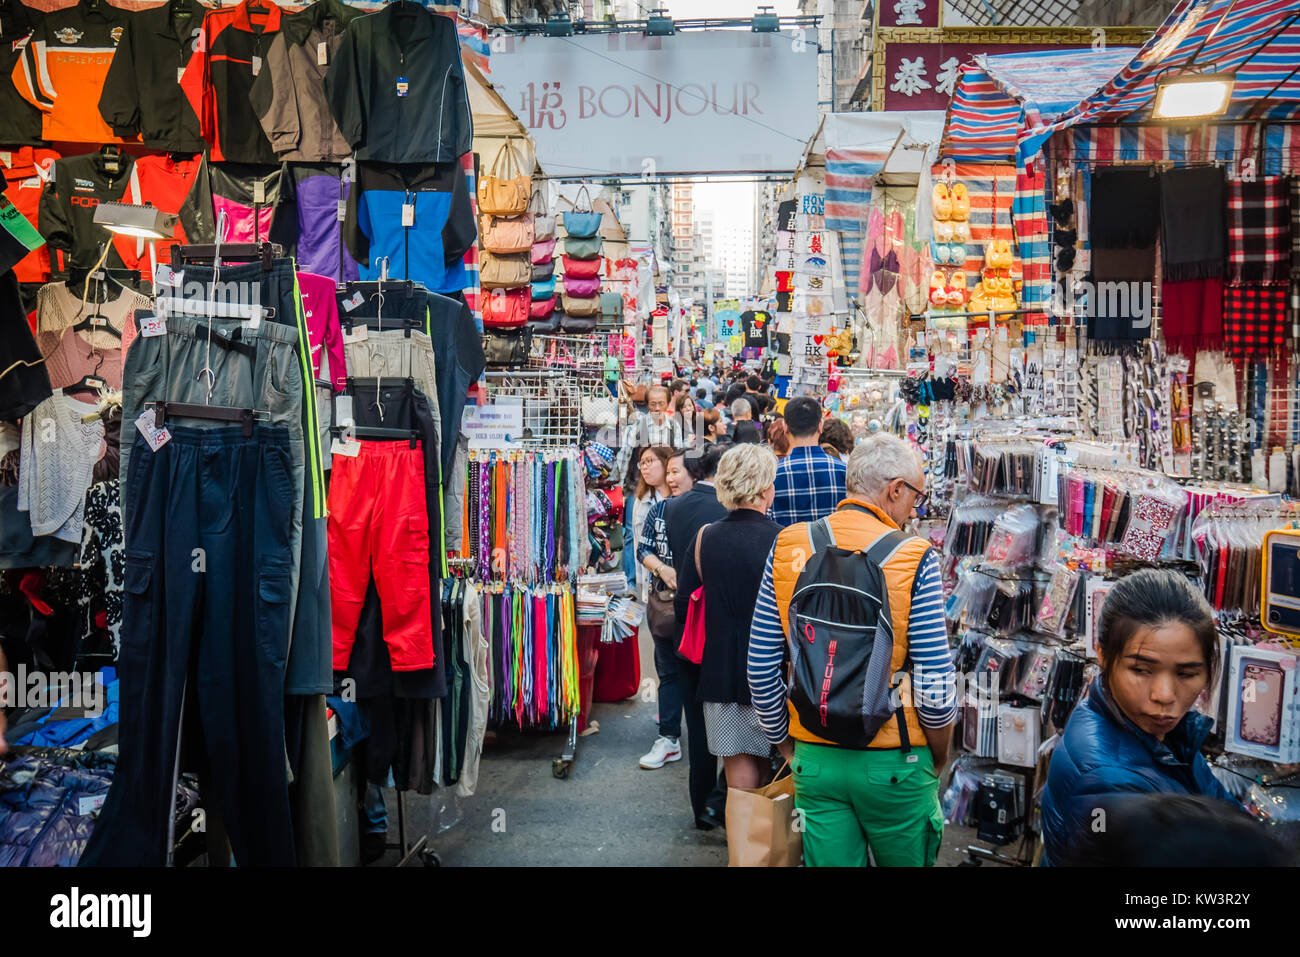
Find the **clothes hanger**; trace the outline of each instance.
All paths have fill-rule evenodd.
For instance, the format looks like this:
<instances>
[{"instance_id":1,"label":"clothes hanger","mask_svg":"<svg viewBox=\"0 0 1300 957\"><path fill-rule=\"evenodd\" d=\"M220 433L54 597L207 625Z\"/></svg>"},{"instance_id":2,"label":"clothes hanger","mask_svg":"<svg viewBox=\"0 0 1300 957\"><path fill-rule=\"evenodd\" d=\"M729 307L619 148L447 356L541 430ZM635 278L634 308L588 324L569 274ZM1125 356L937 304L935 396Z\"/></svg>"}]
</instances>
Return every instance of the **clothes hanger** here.
<instances>
[{"instance_id":1,"label":"clothes hanger","mask_svg":"<svg viewBox=\"0 0 1300 957\"><path fill-rule=\"evenodd\" d=\"M98 349L94 349L90 355L97 357L97 362L94 371L85 375L77 382L64 387L62 391L64 395L73 395L80 392L92 392L98 395L107 389L107 381L97 374L104 363L104 356Z\"/></svg>"}]
</instances>

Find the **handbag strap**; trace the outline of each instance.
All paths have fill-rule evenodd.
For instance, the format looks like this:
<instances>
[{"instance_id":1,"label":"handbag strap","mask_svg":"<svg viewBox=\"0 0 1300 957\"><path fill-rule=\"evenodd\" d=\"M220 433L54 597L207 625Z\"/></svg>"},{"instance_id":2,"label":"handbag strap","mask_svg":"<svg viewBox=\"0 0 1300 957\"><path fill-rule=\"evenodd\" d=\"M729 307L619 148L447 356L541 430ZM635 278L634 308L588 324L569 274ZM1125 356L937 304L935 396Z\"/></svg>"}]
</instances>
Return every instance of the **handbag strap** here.
<instances>
[{"instance_id":1,"label":"handbag strap","mask_svg":"<svg viewBox=\"0 0 1300 957\"><path fill-rule=\"evenodd\" d=\"M578 195L573 207L573 212L592 212L593 210L590 194L585 183L580 188ZM583 194L587 194L587 204L585 208L579 205L579 200Z\"/></svg>"},{"instance_id":2,"label":"handbag strap","mask_svg":"<svg viewBox=\"0 0 1300 957\"><path fill-rule=\"evenodd\" d=\"M499 149L488 172L488 176L494 178L498 178L498 168L501 162L502 157L507 151L510 145L507 139ZM513 150L508 156L508 161L513 155Z\"/></svg>"},{"instance_id":3,"label":"handbag strap","mask_svg":"<svg viewBox=\"0 0 1300 957\"><path fill-rule=\"evenodd\" d=\"M694 548L694 558L698 576L702 585L703 584L702 569L701 565L700 552L703 532L711 523L706 523L706 525L702 526L697 535Z\"/></svg>"}]
</instances>

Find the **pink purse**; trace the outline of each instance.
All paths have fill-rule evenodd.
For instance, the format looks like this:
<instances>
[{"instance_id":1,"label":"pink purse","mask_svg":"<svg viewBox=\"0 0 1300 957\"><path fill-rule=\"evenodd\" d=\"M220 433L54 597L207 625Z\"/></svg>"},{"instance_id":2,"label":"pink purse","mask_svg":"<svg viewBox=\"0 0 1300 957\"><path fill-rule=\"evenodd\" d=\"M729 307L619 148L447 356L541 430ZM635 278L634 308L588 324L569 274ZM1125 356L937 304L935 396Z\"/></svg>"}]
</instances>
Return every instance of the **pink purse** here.
<instances>
[{"instance_id":1,"label":"pink purse","mask_svg":"<svg viewBox=\"0 0 1300 957\"><path fill-rule=\"evenodd\" d=\"M534 242L531 248L531 260L532 264L539 265L550 261L553 259L556 246L556 239L552 238L547 240Z\"/></svg>"},{"instance_id":2,"label":"pink purse","mask_svg":"<svg viewBox=\"0 0 1300 957\"><path fill-rule=\"evenodd\" d=\"M563 280L564 286L564 292L570 296L584 298L599 295L601 282L600 277L575 277L566 275Z\"/></svg>"},{"instance_id":3,"label":"pink purse","mask_svg":"<svg viewBox=\"0 0 1300 957\"><path fill-rule=\"evenodd\" d=\"M677 652L689 661L697 665L701 663L705 642L705 597L703 583L690 596L683 636ZM695 542L694 555L697 572L702 582L702 572L700 564L700 546L705 525L698 534Z\"/></svg>"}]
</instances>

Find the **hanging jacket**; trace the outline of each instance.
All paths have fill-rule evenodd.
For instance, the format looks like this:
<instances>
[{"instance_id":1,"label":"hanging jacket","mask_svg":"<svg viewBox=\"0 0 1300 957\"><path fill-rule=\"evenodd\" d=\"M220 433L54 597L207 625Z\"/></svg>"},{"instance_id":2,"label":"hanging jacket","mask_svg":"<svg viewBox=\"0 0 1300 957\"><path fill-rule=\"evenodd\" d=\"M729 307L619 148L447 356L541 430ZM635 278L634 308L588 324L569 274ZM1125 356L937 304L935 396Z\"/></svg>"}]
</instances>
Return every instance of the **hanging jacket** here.
<instances>
[{"instance_id":1,"label":"hanging jacket","mask_svg":"<svg viewBox=\"0 0 1300 957\"><path fill-rule=\"evenodd\" d=\"M123 201L134 204L149 204L169 215L180 214L192 190L196 188L202 164L200 159L176 159L169 155L148 155L136 159ZM114 249L127 269L139 269L143 276L153 276L157 264L169 262L171 245L190 242L189 233L196 230L196 221L193 212L187 211L174 227L171 239L151 242L146 239L124 235L114 235L113 240Z\"/></svg>"},{"instance_id":2,"label":"hanging jacket","mask_svg":"<svg viewBox=\"0 0 1300 957\"><path fill-rule=\"evenodd\" d=\"M0 170L4 178L4 195L34 227L38 221L41 196L51 165L60 157L53 150L31 147L25 147L12 151L0 151ZM19 283L48 282L50 274L50 259L48 247L44 245L30 253L13 268Z\"/></svg>"},{"instance_id":3,"label":"hanging jacket","mask_svg":"<svg viewBox=\"0 0 1300 957\"><path fill-rule=\"evenodd\" d=\"M253 110L250 100L251 87L260 73L272 41L279 30L282 18L279 7L269 1L256 7L252 0L245 0L235 8L211 10L204 19L197 46L182 75L181 88L198 117L201 135L210 148L209 155L213 161L272 164L279 162Z\"/></svg>"},{"instance_id":4,"label":"hanging jacket","mask_svg":"<svg viewBox=\"0 0 1300 957\"><path fill-rule=\"evenodd\" d=\"M463 257L477 237L467 184L459 162L422 165L403 165L380 163L358 163L356 184L349 197L343 234L353 257L359 262L361 279L377 279L381 271L375 260L379 257L389 257L388 274L393 279L410 279L423 283L429 290L445 294L461 292L467 281ZM403 225L403 207L414 207L410 225Z\"/></svg>"},{"instance_id":5,"label":"hanging jacket","mask_svg":"<svg viewBox=\"0 0 1300 957\"><path fill-rule=\"evenodd\" d=\"M1080 842L1086 842L1094 824L1094 812L1100 797L1120 792L1190 794L1230 800L1226 790L1214 776L1200 750L1214 723L1208 717L1191 709L1162 742L1142 730L1120 711L1105 689L1100 676L1093 680L1084 699L1076 706L1067 723L1062 739L1052 756L1041 806L1044 865L1055 864L1080 851Z\"/></svg>"},{"instance_id":6,"label":"hanging jacket","mask_svg":"<svg viewBox=\"0 0 1300 957\"><path fill-rule=\"evenodd\" d=\"M44 113L42 135L44 140L92 143L123 142L102 118L97 107L111 61L128 22L129 12L101 0L81 0L76 6L48 13L36 28L20 62L13 67L11 77L19 95Z\"/></svg>"},{"instance_id":7,"label":"hanging jacket","mask_svg":"<svg viewBox=\"0 0 1300 957\"><path fill-rule=\"evenodd\" d=\"M228 223L222 242L241 243L267 241L281 244L289 254L296 242L297 226L293 195L293 179L284 166L264 166L232 163L214 164L203 159L194 183L180 212L189 242L210 243L215 241L216 224L220 213L227 213Z\"/></svg>"},{"instance_id":8,"label":"hanging jacket","mask_svg":"<svg viewBox=\"0 0 1300 957\"><path fill-rule=\"evenodd\" d=\"M349 252L343 238L343 229L346 203L353 185L341 166L333 164L306 164L296 163L291 165L297 213L297 238L296 261L301 270L343 282L355 280L359 277L358 263Z\"/></svg>"},{"instance_id":9,"label":"hanging jacket","mask_svg":"<svg viewBox=\"0 0 1300 957\"><path fill-rule=\"evenodd\" d=\"M116 135L134 140L138 135L149 148L182 152L200 152L203 146L198 117L180 88L180 79L197 43L206 10L197 0L171 0L159 6L131 14L108 71L98 105L100 114Z\"/></svg>"},{"instance_id":10,"label":"hanging jacket","mask_svg":"<svg viewBox=\"0 0 1300 957\"><path fill-rule=\"evenodd\" d=\"M357 159L395 163L441 163L453 161L472 149L472 124L457 29L454 20L428 11L412 3L400 2L352 22L325 78L325 91L335 119L345 139L355 148Z\"/></svg>"},{"instance_id":11,"label":"hanging jacket","mask_svg":"<svg viewBox=\"0 0 1300 957\"><path fill-rule=\"evenodd\" d=\"M280 31L272 41L261 70L252 84L250 102L262 128L277 156L284 160L296 162L337 162L351 155L352 150L335 123L325 96L324 79L328 67L342 43L347 24L361 15L361 11L346 6L339 0L318 0L300 13L282 16Z\"/></svg>"},{"instance_id":12,"label":"hanging jacket","mask_svg":"<svg viewBox=\"0 0 1300 957\"><path fill-rule=\"evenodd\" d=\"M43 114L35 104L20 93L14 77L15 69L21 71L23 57L44 14L11 0L0 13L0 144L17 145L38 143L42 138ZM24 86L30 87L33 83L25 76Z\"/></svg>"},{"instance_id":13,"label":"hanging jacket","mask_svg":"<svg viewBox=\"0 0 1300 957\"><path fill-rule=\"evenodd\" d=\"M134 164L132 157L123 153L118 160L118 170L113 173L110 162L99 152L60 159L53 163L39 204L38 227L50 250L52 274L63 279L69 267L89 269L99 260L101 244L111 241L112 235L107 229L92 222L95 209L101 202L121 202L128 187ZM124 264L116 249L110 245L106 265L111 268L122 268Z\"/></svg>"}]
</instances>

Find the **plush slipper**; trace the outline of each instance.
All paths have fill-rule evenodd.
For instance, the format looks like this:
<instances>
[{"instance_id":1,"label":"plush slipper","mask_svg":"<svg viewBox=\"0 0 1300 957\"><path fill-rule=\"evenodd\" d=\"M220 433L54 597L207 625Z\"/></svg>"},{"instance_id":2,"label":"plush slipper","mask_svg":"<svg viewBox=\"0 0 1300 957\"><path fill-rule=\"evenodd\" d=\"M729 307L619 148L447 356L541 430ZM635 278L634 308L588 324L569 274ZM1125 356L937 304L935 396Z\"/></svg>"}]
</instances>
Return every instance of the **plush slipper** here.
<instances>
[{"instance_id":1,"label":"plush slipper","mask_svg":"<svg viewBox=\"0 0 1300 957\"><path fill-rule=\"evenodd\" d=\"M1053 236L1055 243L1062 247L1073 247L1076 243L1078 234L1076 230L1070 229L1057 229Z\"/></svg>"},{"instance_id":2,"label":"plush slipper","mask_svg":"<svg viewBox=\"0 0 1300 957\"><path fill-rule=\"evenodd\" d=\"M1073 268L1076 257L1076 250L1073 248L1060 249L1056 259L1056 267L1059 272L1068 272Z\"/></svg>"},{"instance_id":3,"label":"plush slipper","mask_svg":"<svg viewBox=\"0 0 1300 957\"><path fill-rule=\"evenodd\" d=\"M938 221L945 221L952 218L953 208L953 200L946 185L941 182L935 184L932 194L932 211L934 219Z\"/></svg>"},{"instance_id":4,"label":"plush slipper","mask_svg":"<svg viewBox=\"0 0 1300 957\"><path fill-rule=\"evenodd\" d=\"M969 243L971 239L969 223L964 221L953 223L953 241L959 243Z\"/></svg>"},{"instance_id":5,"label":"plush slipper","mask_svg":"<svg viewBox=\"0 0 1300 957\"><path fill-rule=\"evenodd\" d=\"M969 297L968 282L966 273L960 270L953 273L947 289L947 301L949 306L959 308L965 305Z\"/></svg>"},{"instance_id":6,"label":"plush slipper","mask_svg":"<svg viewBox=\"0 0 1300 957\"><path fill-rule=\"evenodd\" d=\"M959 243L955 243L948 247L950 253L948 261L951 265L958 266L964 265L967 259L967 251L966 246Z\"/></svg>"},{"instance_id":7,"label":"plush slipper","mask_svg":"<svg viewBox=\"0 0 1300 957\"><path fill-rule=\"evenodd\" d=\"M930 279L930 287L929 300L931 304L938 307L943 307L946 303L946 281L943 271L936 270L932 275Z\"/></svg>"},{"instance_id":8,"label":"plush slipper","mask_svg":"<svg viewBox=\"0 0 1300 957\"><path fill-rule=\"evenodd\" d=\"M944 243L949 243L953 240L954 232L954 227L953 223L946 221L936 221L934 224L934 237L937 242Z\"/></svg>"},{"instance_id":9,"label":"plush slipper","mask_svg":"<svg viewBox=\"0 0 1300 957\"><path fill-rule=\"evenodd\" d=\"M935 241L931 241L931 257L934 263L942 265L950 264L951 260L951 248L949 245Z\"/></svg>"},{"instance_id":10,"label":"plush slipper","mask_svg":"<svg viewBox=\"0 0 1300 957\"><path fill-rule=\"evenodd\" d=\"M1073 201L1067 198L1058 203L1050 205L1048 208L1053 218L1059 226L1064 226L1068 224L1074 213L1074 206Z\"/></svg>"},{"instance_id":11,"label":"plush slipper","mask_svg":"<svg viewBox=\"0 0 1300 957\"><path fill-rule=\"evenodd\" d=\"M951 196L952 206L951 218L956 221L965 221L969 219L971 209L969 196L965 184L959 182L954 185Z\"/></svg>"}]
</instances>

